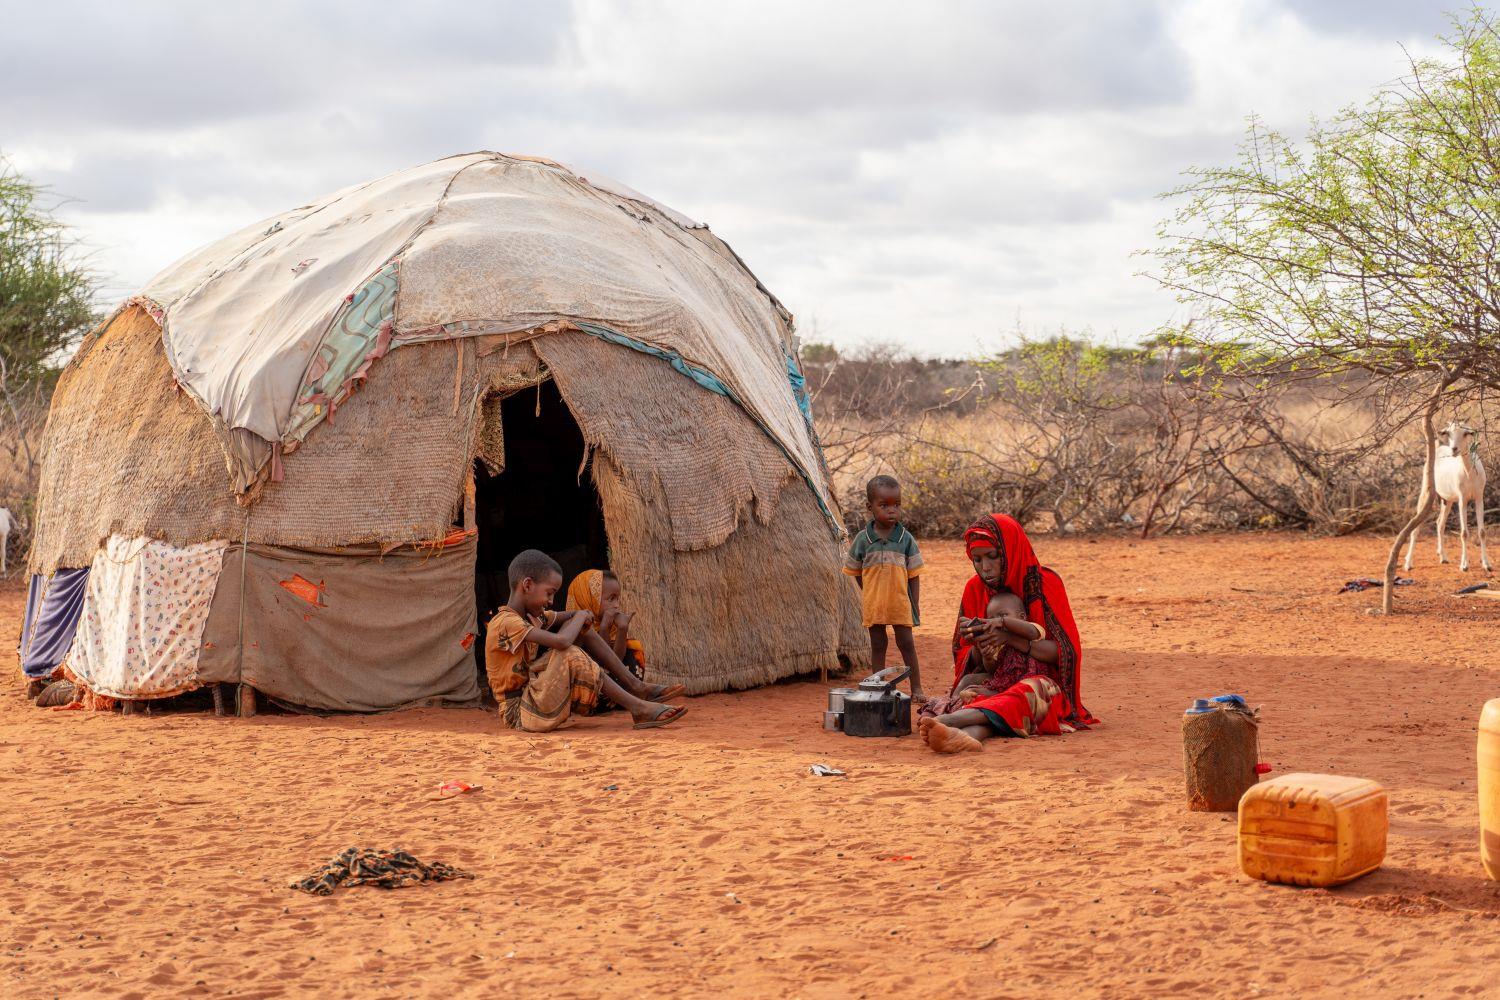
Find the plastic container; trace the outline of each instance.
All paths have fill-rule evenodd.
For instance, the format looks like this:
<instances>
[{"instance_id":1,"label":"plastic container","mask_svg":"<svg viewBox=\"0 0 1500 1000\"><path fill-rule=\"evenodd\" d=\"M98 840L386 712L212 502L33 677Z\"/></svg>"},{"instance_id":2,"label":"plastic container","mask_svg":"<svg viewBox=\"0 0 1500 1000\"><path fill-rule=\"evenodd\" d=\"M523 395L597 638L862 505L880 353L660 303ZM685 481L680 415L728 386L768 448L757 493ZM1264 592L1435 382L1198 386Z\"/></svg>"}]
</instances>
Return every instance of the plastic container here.
<instances>
[{"instance_id":1,"label":"plastic container","mask_svg":"<svg viewBox=\"0 0 1500 1000\"><path fill-rule=\"evenodd\" d=\"M1198 699L1183 715L1182 733L1185 787L1188 808L1195 811L1235 812L1244 793L1258 782L1258 716L1236 696L1222 696L1218 699Z\"/></svg>"},{"instance_id":2,"label":"plastic container","mask_svg":"<svg viewBox=\"0 0 1500 1000\"><path fill-rule=\"evenodd\" d=\"M1500 881L1500 698L1488 702L1483 709L1478 729L1477 752L1479 808L1480 814L1480 853L1483 867L1488 879Z\"/></svg>"},{"instance_id":3,"label":"plastic container","mask_svg":"<svg viewBox=\"0 0 1500 1000\"><path fill-rule=\"evenodd\" d=\"M1388 794L1379 784L1367 779L1323 774L1295 773L1262 782L1246 792L1239 805L1238 821L1240 866L1246 875L1267 881L1304 886L1330 886L1348 882L1380 867L1386 851Z\"/></svg>"}]
</instances>

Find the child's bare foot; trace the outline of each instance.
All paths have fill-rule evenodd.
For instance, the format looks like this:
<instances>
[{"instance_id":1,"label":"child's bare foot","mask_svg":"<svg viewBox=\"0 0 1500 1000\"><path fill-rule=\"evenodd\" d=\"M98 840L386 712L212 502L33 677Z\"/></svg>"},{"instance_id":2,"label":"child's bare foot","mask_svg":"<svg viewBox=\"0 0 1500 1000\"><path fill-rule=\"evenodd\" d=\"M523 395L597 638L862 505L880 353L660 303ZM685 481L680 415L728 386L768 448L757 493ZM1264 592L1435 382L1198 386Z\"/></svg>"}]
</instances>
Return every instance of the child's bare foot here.
<instances>
[{"instance_id":1,"label":"child's bare foot","mask_svg":"<svg viewBox=\"0 0 1500 1000\"><path fill-rule=\"evenodd\" d=\"M644 710L640 712L632 712L633 728L638 730L664 727L680 719L687 711L687 707L652 703L645 706Z\"/></svg>"},{"instance_id":2,"label":"child's bare foot","mask_svg":"<svg viewBox=\"0 0 1500 1000\"><path fill-rule=\"evenodd\" d=\"M912 689L911 693L911 697L914 703L920 706L927 703L930 699L921 688L917 687Z\"/></svg>"},{"instance_id":3,"label":"child's bare foot","mask_svg":"<svg viewBox=\"0 0 1500 1000\"><path fill-rule=\"evenodd\" d=\"M921 716L918 720L918 734L924 742L927 742L930 728L934 725L936 720L931 716Z\"/></svg>"},{"instance_id":4,"label":"child's bare foot","mask_svg":"<svg viewBox=\"0 0 1500 1000\"><path fill-rule=\"evenodd\" d=\"M981 742L960 729L947 726L932 719L932 724L926 731L924 737L928 746L936 752L949 754L970 751L982 751L984 746Z\"/></svg>"}]
</instances>

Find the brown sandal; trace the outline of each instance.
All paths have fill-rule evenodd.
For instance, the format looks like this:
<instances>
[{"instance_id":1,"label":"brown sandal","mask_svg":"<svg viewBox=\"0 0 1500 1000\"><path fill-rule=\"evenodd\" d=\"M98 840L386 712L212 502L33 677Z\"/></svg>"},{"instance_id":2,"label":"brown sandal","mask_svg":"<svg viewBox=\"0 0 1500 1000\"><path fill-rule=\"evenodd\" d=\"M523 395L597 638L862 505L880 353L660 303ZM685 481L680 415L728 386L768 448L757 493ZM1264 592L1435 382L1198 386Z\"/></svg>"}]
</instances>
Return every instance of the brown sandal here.
<instances>
[{"instance_id":1,"label":"brown sandal","mask_svg":"<svg viewBox=\"0 0 1500 1000\"><path fill-rule=\"evenodd\" d=\"M648 721L633 723L633 729L640 730L664 727L680 719L689 710L684 706L666 705Z\"/></svg>"},{"instance_id":2,"label":"brown sandal","mask_svg":"<svg viewBox=\"0 0 1500 1000\"><path fill-rule=\"evenodd\" d=\"M685 693L685 686L681 684L674 684L670 685L653 685L642 698L646 700L656 702L664 702L681 695Z\"/></svg>"}]
</instances>

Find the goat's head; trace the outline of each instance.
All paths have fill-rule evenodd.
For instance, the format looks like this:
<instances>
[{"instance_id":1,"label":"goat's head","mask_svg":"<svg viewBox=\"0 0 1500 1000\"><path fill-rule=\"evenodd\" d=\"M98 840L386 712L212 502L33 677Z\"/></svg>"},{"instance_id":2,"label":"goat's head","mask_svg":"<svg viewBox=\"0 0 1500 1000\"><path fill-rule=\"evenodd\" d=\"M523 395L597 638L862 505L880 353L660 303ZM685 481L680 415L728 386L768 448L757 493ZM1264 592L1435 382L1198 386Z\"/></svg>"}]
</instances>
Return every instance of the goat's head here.
<instances>
[{"instance_id":1,"label":"goat's head","mask_svg":"<svg viewBox=\"0 0 1500 1000\"><path fill-rule=\"evenodd\" d=\"M1457 421L1453 421L1438 434L1438 443L1449 447L1451 455L1460 456L1477 451L1478 445L1477 437L1479 433L1478 429Z\"/></svg>"}]
</instances>

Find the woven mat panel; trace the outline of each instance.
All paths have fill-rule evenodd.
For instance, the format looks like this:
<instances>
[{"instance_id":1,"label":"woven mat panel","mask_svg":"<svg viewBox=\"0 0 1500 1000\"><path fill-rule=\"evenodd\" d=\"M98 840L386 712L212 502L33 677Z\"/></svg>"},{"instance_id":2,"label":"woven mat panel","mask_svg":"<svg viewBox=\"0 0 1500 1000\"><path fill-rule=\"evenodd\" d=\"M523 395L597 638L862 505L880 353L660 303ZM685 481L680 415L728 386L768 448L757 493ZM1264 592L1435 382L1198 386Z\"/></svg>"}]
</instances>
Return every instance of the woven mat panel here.
<instances>
[{"instance_id":1,"label":"woven mat panel","mask_svg":"<svg viewBox=\"0 0 1500 1000\"><path fill-rule=\"evenodd\" d=\"M795 473L775 442L732 401L700 387L660 359L571 330L534 341L535 350L546 363L589 445L607 453L637 492L648 493L659 483L672 544L681 552L708 549L722 544L748 515L763 526L773 520L782 490Z\"/></svg>"},{"instance_id":2,"label":"woven mat panel","mask_svg":"<svg viewBox=\"0 0 1500 1000\"><path fill-rule=\"evenodd\" d=\"M31 556L33 572L47 573L56 568L88 566L108 535L154 536L180 547L218 537L238 537L244 520L230 496L222 452L206 416L176 385L162 351L159 326L144 310L130 306L89 339L62 375L51 406L40 475L37 532Z\"/></svg>"},{"instance_id":3,"label":"woven mat panel","mask_svg":"<svg viewBox=\"0 0 1500 1000\"><path fill-rule=\"evenodd\" d=\"M529 388L550 377L530 343L511 344L502 349L493 349L481 342L478 361L480 377L477 423L474 429L473 455L483 463L490 474L495 475L503 471L505 464L504 433L501 404L505 398L525 388Z\"/></svg>"},{"instance_id":4,"label":"woven mat panel","mask_svg":"<svg viewBox=\"0 0 1500 1000\"><path fill-rule=\"evenodd\" d=\"M658 485L643 491L635 489L609 455L595 458L594 473L606 516L612 563L629 604L640 611L631 632L644 643L652 682L683 683L691 694L745 688L820 669L837 670L846 577L840 572L840 554L812 494L797 481L786 490L769 525L747 516L723 544L705 550L683 551L674 546L668 521L662 514L668 499Z\"/></svg>"},{"instance_id":5,"label":"woven mat panel","mask_svg":"<svg viewBox=\"0 0 1500 1000\"><path fill-rule=\"evenodd\" d=\"M112 533L153 537L181 546L216 538L240 541L246 529L246 509L235 504L220 445L203 413L175 388L154 321L140 309L128 309L81 352L61 379L49 423L42 473L37 538L31 558L35 572L89 564L97 547ZM285 481L267 484L249 513L249 540L277 545L318 546L371 542L400 543L441 537L454 517L474 443L479 401L485 391L537 378L538 361L528 348L477 359L473 340L401 346L375 366L366 385L297 451L284 457Z\"/></svg>"}]
</instances>

